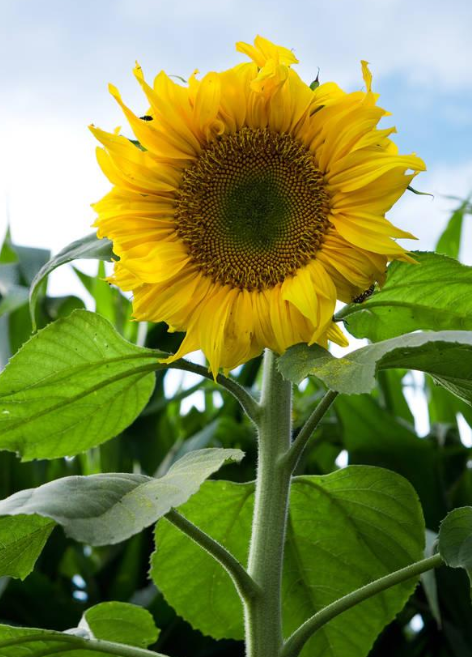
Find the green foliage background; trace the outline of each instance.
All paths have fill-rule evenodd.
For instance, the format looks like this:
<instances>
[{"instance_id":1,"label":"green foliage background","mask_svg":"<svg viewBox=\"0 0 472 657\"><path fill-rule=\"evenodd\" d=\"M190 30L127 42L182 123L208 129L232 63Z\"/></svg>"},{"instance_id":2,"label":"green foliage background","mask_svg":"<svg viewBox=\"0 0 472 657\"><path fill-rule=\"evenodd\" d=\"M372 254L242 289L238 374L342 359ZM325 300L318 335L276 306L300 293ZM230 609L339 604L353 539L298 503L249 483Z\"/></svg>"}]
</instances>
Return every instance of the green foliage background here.
<instances>
[{"instance_id":1,"label":"green foliage background","mask_svg":"<svg viewBox=\"0 0 472 657\"><path fill-rule=\"evenodd\" d=\"M422 504L431 545L441 521L455 507L472 505L472 450L460 441L458 414L472 427L472 407L426 377L422 393L426 396L431 430L427 437L418 436L404 390L416 384L408 371L381 370L372 395L340 396L317 430L310 448L299 467L297 475L324 475L339 470L335 460L345 450L350 464L377 465L402 475L414 486ZM107 601L130 602L148 609L160 631L157 642L150 629L154 650L176 657L243 657L243 643L235 640L216 641L201 634L176 615L160 591L148 578L150 557L154 549L153 528L112 546L93 547L75 542L47 520L38 518L35 538L23 544L20 528L12 549L30 550L32 560L52 533L31 574L25 580L0 577L0 624L63 630L77 626L87 608ZM117 472L154 476L163 476L177 459L198 449L208 447L242 449L247 455L240 465L230 464L212 477L242 483L255 478L255 431L234 399L218 391L214 383L205 379L167 399L165 395L165 377L176 376L167 370L157 371L155 389L140 416L117 437L74 457L21 463L13 453L0 453L0 499L18 491L42 485L62 477ZM443 568L426 576L398 617L384 630L370 653L371 657L467 657L472 653L472 610L466 573ZM50 256L46 251L16 246L7 235L0 253L0 366L31 336L31 321L28 308L28 287ZM152 348L175 352L183 336L167 333L165 325L142 326L130 321L130 304L126 298L103 281L104 265L101 261L95 278L75 270L85 289L92 295L97 313L108 319L128 341ZM79 297L53 298L47 295L45 281L38 288L37 323L41 328L85 305ZM470 210L468 203L462 203L454 213L438 243L437 252L457 258L464 218ZM296 388L294 410L295 431L299 429L323 393L322 384L310 377L302 392ZM472 321L470 276L463 280L460 265L455 265L455 308ZM399 335L412 317L412 308L401 307L396 320L384 319L381 340ZM239 369L234 378L249 389L259 382L261 360L256 358ZM367 301L356 315L344 317L355 335L363 336L368 329L368 305L375 300ZM166 534L163 549L179 555L179 544L163 523L157 531ZM181 414L183 400L198 391L204 406ZM447 290L448 271L431 283L433 292L439 285ZM6 523L0 529L0 542L5 546L12 536ZM194 591L195 607L206 604L205 591ZM412 276L427 275L426 267L412 268ZM421 630L409 621L419 615L424 624ZM440 323L433 316L431 329L451 328ZM20 565L15 575L21 579L28 573ZM201 490L204 497L208 488L224 484L210 482ZM183 556L193 563L192 550ZM185 578L180 584L185 594ZM379 306L372 312L383 313Z\"/></svg>"}]
</instances>

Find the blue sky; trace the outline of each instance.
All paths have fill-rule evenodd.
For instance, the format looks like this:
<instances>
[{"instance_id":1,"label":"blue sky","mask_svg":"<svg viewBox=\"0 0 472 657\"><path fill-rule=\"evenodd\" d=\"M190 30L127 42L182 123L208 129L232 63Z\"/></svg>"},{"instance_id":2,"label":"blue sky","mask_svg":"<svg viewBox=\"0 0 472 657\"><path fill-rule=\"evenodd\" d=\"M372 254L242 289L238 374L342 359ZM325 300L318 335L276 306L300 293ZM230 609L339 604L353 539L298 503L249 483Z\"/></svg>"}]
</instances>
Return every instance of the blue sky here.
<instances>
[{"instance_id":1,"label":"blue sky","mask_svg":"<svg viewBox=\"0 0 472 657\"><path fill-rule=\"evenodd\" d=\"M186 77L194 70L220 70L243 60L233 47L237 40L251 41L257 32L294 50L301 62L297 70L309 82L321 68L321 81L334 80L348 90L362 88L359 59L370 61L376 90L381 94L380 104L393 113L388 122L398 128L397 142L403 152L417 152L427 162L428 172L416 179L416 187L435 193L435 199L406 195L390 215L393 221L419 235L419 248L432 248L445 222L452 203L441 195L465 195L472 191L472 43L470 35L472 4L469 0L416 0L342 0L277 2L273 0L165 0L0 0L0 145L0 237L4 233L9 216L15 241L57 249L88 232L94 215L89 205L109 189L95 162L94 141L86 127L91 122L107 130L126 123L107 91L107 82L116 84L129 104L144 112L147 106L130 71L137 59L150 79L161 69ZM52 279L57 292L70 285L73 278L62 272ZM472 249L465 249L464 258L472 263ZM467 240L472 243L472 231L467 228Z\"/></svg>"}]
</instances>

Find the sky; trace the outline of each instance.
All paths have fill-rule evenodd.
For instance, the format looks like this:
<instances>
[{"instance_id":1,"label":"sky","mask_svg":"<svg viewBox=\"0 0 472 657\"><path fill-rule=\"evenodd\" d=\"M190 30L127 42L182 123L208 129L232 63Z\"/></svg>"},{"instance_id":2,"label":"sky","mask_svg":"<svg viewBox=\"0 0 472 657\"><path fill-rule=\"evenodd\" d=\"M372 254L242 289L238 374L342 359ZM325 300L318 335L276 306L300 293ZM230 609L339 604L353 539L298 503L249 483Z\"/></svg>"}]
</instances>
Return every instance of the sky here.
<instances>
[{"instance_id":1,"label":"sky","mask_svg":"<svg viewBox=\"0 0 472 657\"><path fill-rule=\"evenodd\" d=\"M415 248L432 249L455 203L445 196L465 196L472 192L472 41L472 2L468 0L331 0L327 1L225 0L0 0L0 241L9 221L15 243L48 248L56 252L73 240L88 234L95 215L89 204L99 199L110 187L96 165L94 140L87 127L91 122L107 131L126 124L118 107L107 91L107 84L112 81L135 111L145 113L147 105L131 71L137 59L149 80L162 69L185 78L197 67L201 73L227 68L245 59L234 48L235 41L252 41L257 33L294 50L300 61L298 72L309 83L320 69L321 82L333 80L349 91L363 88L359 60L369 60L374 77L374 89L380 93L380 104L393 114L383 122L397 127L396 141L404 153L416 152L425 160L429 170L414 181L417 188L434 194L434 198L407 193L388 216L397 224L419 236ZM67 293L78 285L71 271L61 267L52 277L52 292ZM472 262L472 248L465 248L462 259ZM472 244L472 228L466 225L466 241Z\"/></svg>"}]
</instances>

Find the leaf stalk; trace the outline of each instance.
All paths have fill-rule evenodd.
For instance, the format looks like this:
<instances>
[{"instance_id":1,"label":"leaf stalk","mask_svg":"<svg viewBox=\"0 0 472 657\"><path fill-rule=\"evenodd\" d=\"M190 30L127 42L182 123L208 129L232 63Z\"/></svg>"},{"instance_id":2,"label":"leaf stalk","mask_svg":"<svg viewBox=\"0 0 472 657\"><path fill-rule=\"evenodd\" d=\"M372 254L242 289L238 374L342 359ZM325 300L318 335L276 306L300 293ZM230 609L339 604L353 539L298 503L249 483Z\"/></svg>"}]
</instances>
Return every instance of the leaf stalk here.
<instances>
[{"instance_id":1,"label":"leaf stalk","mask_svg":"<svg viewBox=\"0 0 472 657\"><path fill-rule=\"evenodd\" d=\"M285 644L280 657L298 657L306 642L322 627L342 613L381 592L439 566L443 565L443 560L440 555L436 554L376 580L342 597L315 614L296 630L289 638Z\"/></svg>"}]
</instances>

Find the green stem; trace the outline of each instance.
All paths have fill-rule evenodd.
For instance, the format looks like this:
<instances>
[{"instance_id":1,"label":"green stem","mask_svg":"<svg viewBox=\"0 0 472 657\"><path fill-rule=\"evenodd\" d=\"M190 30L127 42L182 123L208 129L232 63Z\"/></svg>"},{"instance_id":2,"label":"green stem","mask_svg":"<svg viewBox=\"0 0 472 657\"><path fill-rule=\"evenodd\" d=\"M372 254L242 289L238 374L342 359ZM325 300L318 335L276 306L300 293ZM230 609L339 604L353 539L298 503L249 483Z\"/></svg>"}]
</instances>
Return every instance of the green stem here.
<instances>
[{"instance_id":1,"label":"green stem","mask_svg":"<svg viewBox=\"0 0 472 657\"><path fill-rule=\"evenodd\" d=\"M324 608L309 619L293 633L287 641L281 653L281 657L298 657L305 644L315 632L337 616L367 599L385 590L443 564L443 558L437 554L431 557L422 560L372 582L350 593Z\"/></svg>"},{"instance_id":2,"label":"green stem","mask_svg":"<svg viewBox=\"0 0 472 657\"><path fill-rule=\"evenodd\" d=\"M282 461L290 446L291 436L291 405L292 397L291 384L282 378L276 367L275 356L271 351L265 350L262 392L260 409L258 447L258 463L255 502L248 569L249 574L260 588L260 594L245 605L246 657L278 657L283 645L281 610L281 594L283 559L291 478L291 473Z\"/></svg>"},{"instance_id":3,"label":"green stem","mask_svg":"<svg viewBox=\"0 0 472 657\"><path fill-rule=\"evenodd\" d=\"M63 648L63 651L77 651L77 650L94 652L98 655L114 655L118 657L168 657L163 654L132 646L105 641L92 639L88 639L68 634L51 634L44 632L0 641L0 649L18 645L26 644L36 642L56 642L66 644Z\"/></svg>"},{"instance_id":4,"label":"green stem","mask_svg":"<svg viewBox=\"0 0 472 657\"><path fill-rule=\"evenodd\" d=\"M259 404L249 392L242 386L234 380L219 373L215 380L218 383L237 399L245 412L252 421L257 424L259 417ZM190 362L183 359L181 359L165 367L174 369L178 369L198 374L212 381L214 380L213 376L205 367Z\"/></svg>"},{"instance_id":5,"label":"green stem","mask_svg":"<svg viewBox=\"0 0 472 657\"><path fill-rule=\"evenodd\" d=\"M223 546L175 510L171 510L165 517L180 530L188 536L214 558L218 562L219 562L228 573L233 581L240 596L244 600L250 601L260 593L259 588L240 562Z\"/></svg>"},{"instance_id":6,"label":"green stem","mask_svg":"<svg viewBox=\"0 0 472 657\"><path fill-rule=\"evenodd\" d=\"M324 396L318 405L314 410L302 428L285 457L289 470L293 473L298 463L300 458L317 426L339 393L335 391L329 390Z\"/></svg>"},{"instance_id":7,"label":"green stem","mask_svg":"<svg viewBox=\"0 0 472 657\"><path fill-rule=\"evenodd\" d=\"M373 308L381 308L385 306L392 307L404 307L404 301L397 301L391 300L385 301L376 297L368 299L368 303L351 303L346 305L337 313L333 317L333 321L338 322L342 321L348 323L348 319L351 315L367 308L367 306L369 310Z\"/></svg>"}]
</instances>

